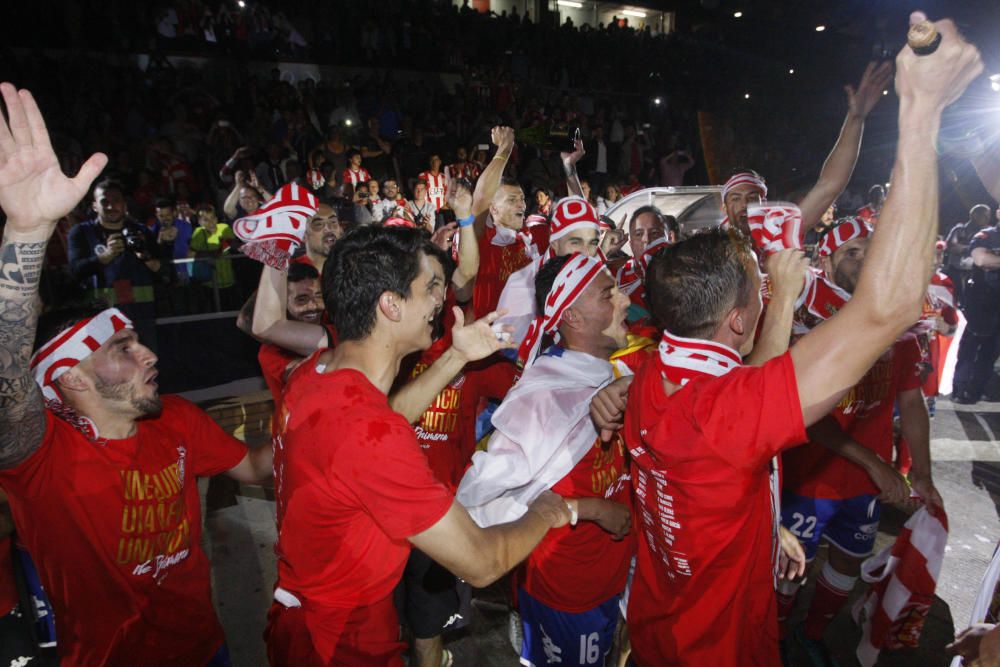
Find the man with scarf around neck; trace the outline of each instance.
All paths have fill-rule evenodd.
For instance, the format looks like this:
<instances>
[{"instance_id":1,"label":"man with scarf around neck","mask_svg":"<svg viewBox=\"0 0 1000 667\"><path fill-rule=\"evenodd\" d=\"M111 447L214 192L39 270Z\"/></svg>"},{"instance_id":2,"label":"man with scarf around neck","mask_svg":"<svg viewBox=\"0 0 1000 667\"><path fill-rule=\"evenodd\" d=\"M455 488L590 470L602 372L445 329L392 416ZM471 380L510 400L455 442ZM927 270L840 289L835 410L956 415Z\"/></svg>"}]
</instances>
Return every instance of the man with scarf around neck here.
<instances>
[{"instance_id":1,"label":"man with scarf around neck","mask_svg":"<svg viewBox=\"0 0 1000 667\"><path fill-rule=\"evenodd\" d=\"M901 432L911 446L913 462L909 477L913 488L928 505L939 507L943 504L931 478L929 419L921 388L920 367L922 353L915 336L909 334L888 347L855 387L843 397L831 414L808 428L809 444L783 453L782 524L802 540L809 563L815 558L821 539L829 544L828 559L817 575L817 583L804 624L795 630L795 637L816 665L830 664L829 651L822 642L824 631L846 601L858 579L862 561L873 552L882 502L906 504L911 494L905 478L892 466L894 404L899 409ZM824 236L817 249L820 267L847 294L855 293L862 268L873 259L868 252L872 239L872 228L860 218L844 218ZM802 581L781 581L778 590L778 615L782 640L787 631L786 622Z\"/></svg>"},{"instance_id":2,"label":"man with scarf around neck","mask_svg":"<svg viewBox=\"0 0 1000 667\"><path fill-rule=\"evenodd\" d=\"M524 637L521 649L521 664L541 665L556 662L566 665L600 664L610 650L618 616L618 605L634 550L633 538L628 535L631 524L624 443L619 436L603 443L588 413L589 401L597 390L611 382L616 372L608 359L628 341L625 317L629 303L600 259L577 253L549 259L534 279L537 316L519 354L527 360L523 375L491 418L496 429L486 452L476 453L456 496L480 525L489 525L521 516L535 496L549 489L578 499L580 523L551 531L526 559L517 596ZM539 356L545 335L553 336L556 342Z\"/></svg>"},{"instance_id":3,"label":"man with scarf around neck","mask_svg":"<svg viewBox=\"0 0 1000 667\"><path fill-rule=\"evenodd\" d=\"M779 665L776 603L777 499L769 479L774 456L805 441L805 428L824 418L893 342L919 318L932 268L938 224L937 158L934 147L942 112L983 69L977 49L963 41L950 20L934 24L943 41L935 53L921 57L905 46L897 58L896 89L900 99L899 136L892 188L852 299L834 316L802 337L789 351L757 367L741 366L740 355L753 345L754 328L761 309L757 263L748 246L715 231L693 237L655 256L647 277L653 316L666 327L659 357L644 366L631 384L625 414L625 435L633 460L632 478L637 526L637 566L628 609L633 658L638 665ZM592 414L602 430L620 426L624 386L609 386L592 404ZM917 11L911 21L925 18Z\"/></svg>"},{"instance_id":4,"label":"man with scarf around neck","mask_svg":"<svg viewBox=\"0 0 1000 667\"><path fill-rule=\"evenodd\" d=\"M18 535L36 559L42 584L50 596L58 622L58 652L67 665L188 665L228 664L222 632L211 601L209 562L200 545L202 523L197 478L225 472L239 481L256 482L270 475L271 455L269 446L251 451L221 430L206 414L180 397L158 395L156 356L139 341L127 317L111 307L84 319L52 318L51 333L37 332L44 345L31 357L40 306L38 280L46 245L58 221L81 200L108 160L102 153L91 156L74 179L62 173L40 113L30 93L3 82L0 86L10 124L0 121L0 206L8 217L0 249L4 267L0 283L0 483L7 494Z\"/></svg>"}]
</instances>

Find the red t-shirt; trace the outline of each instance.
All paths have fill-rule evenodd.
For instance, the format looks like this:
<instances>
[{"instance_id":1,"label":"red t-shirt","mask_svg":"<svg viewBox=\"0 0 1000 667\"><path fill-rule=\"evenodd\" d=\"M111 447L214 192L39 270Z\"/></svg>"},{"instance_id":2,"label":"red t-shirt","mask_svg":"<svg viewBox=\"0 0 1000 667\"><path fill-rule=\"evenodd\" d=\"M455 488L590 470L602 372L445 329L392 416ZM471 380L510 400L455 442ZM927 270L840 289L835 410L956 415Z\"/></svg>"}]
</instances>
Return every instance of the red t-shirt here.
<instances>
[{"instance_id":1,"label":"red t-shirt","mask_svg":"<svg viewBox=\"0 0 1000 667\"><path fill-rule=\"evenodd\" d=\"M322 374L316 367L319 351L300 365L289 378L284 397L285 416L277 436L285 448L283 478L280 488L285 511L278 538L278 586L296 595L303 603L303 612L315 649L322 659L329 662L338 651L347 622L368 610L383 617L378 627L396 627L393 605L381 604L392 592L402 573L411 548L407 538L430 528L444 516L453 502L453 495L436 480L416 441L412 426L389 406L387 398L359 371L347 369ZM397 636L367 639L395 643Z\"/></svg>"},{"instance_id":2,"label":"red t-shirt","mask_svg":"<svg viewBox=\"0 0 1000 667\"><path fill-rule=\"evenodd\" d=\"M428 171L425 171L418 175L418 180L424 180L427 184L427 200L434 204L436 211L440 211L445 204L447 195L447 187L445 174L442 171L435 175Z\"/></svg>"},{"instance_id":3,"label":"red t-shirt","mask_svg":"<svg viewBox=\"0 0 1000 667\"><path fill-rule=\"evenodd\" d=\"M424 413L414 428L418 442L436 478L454 494L476 448L475 429L476 413L480 398L502 399L513 384L517 371L515 364L502 360L492 360L487 364L471 364L439 393L434 402ZM426 353L409 374L412 381L431 365L436 357L429 357Z\"/></svg>"},{"instance_id":4,"label":"red t-shirt","mask_svg":"<svg viewBox=\"0 0 1000 667\"><path fill-rule=\"evenodd\" d=\"M841 400L832 413L843 431L855 441L876 453L886 461L891 461L893 441L892 418L895 399L899 392L921 387L919 368L922 356L917 342L913 338L895 343ZM813 498L842 499L881 492L861 467L834 453L821 444L811 442L805 446L783 454L783 489L794 494Z\"/></svg>"},{"instance_id":5,"label":"red t-shirt","mask_svg":"<svg viewBox=\"0 0 1000 667\"><path fill-rule=\"evenodd\" d=\"M204 665L225 641L211 601L209 562L201 548L202 515L196 479L228 470L238 464L247 452L246 446L227 434L205 413L181 397L163 395L161 415L137 421L137 433L130 438L92 443L75 428L49 412L42 446L17 468L0 471L0 483L7 492L18 535L34 558L42 583L51 598L58 626L59 655L65 665Z\"/></svg>"},{"instance_id":6,"label":"red t-shirt","mask_svg":"<svg viewBox=\"0 0 1000 667\"><path fill-rule=\"evenodd\" d=\"M496 227L487 227L484 234L479 240L480 256L480 268L473 289L473 305L474 317L478 319L496 309L503 288L510 276L528 264L532 260L520 238L505 246L493 245L492 240L496 235ZM547 226L535 226L523 231L529 234L539 253L544 253L548 248L548 239L549 231Z\"/></svg>"},{"instance_id":7,"label":"red t-shirt","mask_svg":"<svg viewBox=\"0 0 1000 667\"><path fill-rule=\"evenodd\" d=\"M523 586L528 593L548 606L567 613L580 613L590 610L613 597L622 593L625 587L630 562L635 549L634 535L630 534L617 542L594 521L580 521L576 527L567 526L549 531L528 557L525 568ZM621 437L616 437L606 448L598 438L584 457L569 473L551 488L554 492L564 497L596 497L630 505L630 491L625 476L626 470L625 448Z\"/></svg>"},{"instance_id":8,"label":"red t-shirt","mask_svg":"<svg viewBox=\"0 0 1000 667\"><path fill-rule=\"evenodd\" d=\"M631 386L623 433L631 455L637 564L627 612L634 657L639 665L779 665L773 562L775 522L769 472L772 458L783 449L806 441L792 361L787 353L760 367L741 367L722 377L697 377L670 396L665 395L658 364L645 363Z\"/></svg>"},{"instance_id":9,"label":"red t-shirt","mask_svg":"<svg viewBox=\"0 0 1000 667\"><path fill-rule=\"evenodd\" d=\"M369 172L363 167L355 171L348 167L342 172L342 182L356 187L361 183L365 183L371 180Z\"/></svg>"},{"instance_id":10,"label":"red t-shirt","mask_svg":"<svg viewBox=\"0 0 1000 667\"><path fill-rule=\"evenodd\" d=\"M0 538L0 619L9 613L19 602L19 597L14 576L14 570L11 537Z\"/></svg>"}]
</instances>

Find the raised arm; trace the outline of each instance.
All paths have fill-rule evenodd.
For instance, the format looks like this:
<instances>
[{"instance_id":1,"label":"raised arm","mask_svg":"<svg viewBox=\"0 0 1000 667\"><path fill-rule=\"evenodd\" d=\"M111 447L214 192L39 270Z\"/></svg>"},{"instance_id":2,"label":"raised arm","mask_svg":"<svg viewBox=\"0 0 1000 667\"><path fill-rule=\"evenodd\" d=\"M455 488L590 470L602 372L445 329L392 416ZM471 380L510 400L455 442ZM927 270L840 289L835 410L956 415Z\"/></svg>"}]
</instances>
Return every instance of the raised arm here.
<instances>
[{"instance_id":1,"label":"raised arm","mask_svg":"<svg viewBox=\"0 0 1000 667\"><path fill-rule=\"evenodd\" d=\"M461 304L472 300L472 292L479 268L480 262L479 244L475 235L474 224L475 217L487 210L489 205L488 201L474 202L472 195L465 186L460 185L461 181L456 181L449 193L449 205L455 213L459 226L458 265L451 278L456 300ZM475 202L482 208L477 211L473 206ZM472 223L467 222L470 216L474 219Z\"/></svg>"},{"instance_id":2,"label":"raised arm","mask_svg":"<svg viewBox=\"0 0 1000 667\"><path fill-rule=\"evenodd\" d=\"M46 246L59 219L70 211L87 193L90 186L107 163L106 155L96 153L86 161L75 178L66 178L51 146L45 123L31 93L2 82L0 89L7 111L7 124L0 116L0 207L8 217L0 247L0 468L12 468L24 460L41 445L45 427L45 410L40 391L31 374L29 365L40 306L38 287Z\"/></svg>"},{"instance_id":3,"label":"raised arm","mask_svg":"<svg viewBox=\"0 0 1000 667\"><path fill-rule=\"evenodd\" d=\"M486 219L490 203L500 186L503 174L514 147L515 135L513 128L503 126L493 127L491 134L491 141L498 147L497 151L478 179L473 196L473 209L478 212L475 220L474 227L477 238L482 236L485 232L486 226Z\"/></svg>"},{"instance_id":4,"label":"raised arm","mask_svg":"<svg viewBox=\"0 0 1000 667\"><path fill-rule=\"evenodd\" d=\"M983 70L978 49L962 40L950 19L935 23L942 40L938 50L931 55L917 56L907 45L897 57L896 90L900 100L899 135L892 188L880 218L878 234L873 235L854 296L841 311L802 338L791 350L805 425L813 424L831 411L841 396L856 383L890 344L919 318L933 265L938 226L938 174L935 147L942 110L961 95L971 80Z\"/></svg>"},{"instance_id":5,"label":"raised arm","mask_svg":"<svg viewBox=\"0 0 1000 667\"><path fill-rule=\"evenodd\" d=\"M824 163L818 181L799 204L803 215L802 229L804 233L818 224L823 214L843 191L850 180L859 152L866 117L882 96L882 92L889 84L892 78L892 63L887 61L880 64L869 63L856 90L851 85L845 86L848 100L848 111L837 142Z\"/></svg>"},{"instance_id":6,"label":"raised arm","mask_svg":"<svg viewBox=\"0 0 1000 667\"><path fill-rule=\"evenodd\" d=\"M574 151L570 153L562 152L560 154L566 179L567 190L569 194L584 197L582 186L580 182L577 167L577 163L584 157L585 153L584 145L582 139L576 139L574 142Z\"/></svg>"},{"instance_id":7,"label":"raised arm","mask_svg":"<svg viewBox=\"0 0 1000 667\"><path fill-rule=\"evenodd\" d=\"M785 353L789 347L795 302L803 287L805 274L808 266L808 259L801 250L788 249L773 254L767 261L767 269L772 287L772 296L765 313L761 332L750 355L745 359L748 365L761 365L769 360Z\"/></svg>"}]
</instances>

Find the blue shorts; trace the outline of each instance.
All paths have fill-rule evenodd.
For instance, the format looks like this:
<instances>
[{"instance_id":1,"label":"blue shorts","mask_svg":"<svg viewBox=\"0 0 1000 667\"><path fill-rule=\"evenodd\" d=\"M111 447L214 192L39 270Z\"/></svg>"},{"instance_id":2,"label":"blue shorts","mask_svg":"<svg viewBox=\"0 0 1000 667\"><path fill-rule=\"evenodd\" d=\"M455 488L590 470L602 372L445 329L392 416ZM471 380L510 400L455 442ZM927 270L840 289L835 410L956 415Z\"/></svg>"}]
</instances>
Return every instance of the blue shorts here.
<instances>
[{"instance_id":1,"label":"blue shorts","mask_svg":"<svg viewBox=\"0 0 1000 667\"><path fill-rule=\"evenodd\" d=\"M530 667L541 667L552 664L569 665L603 665L606 656L611 649L619 615L619 595L588 611L581 613L569 613L555 610L532 597L521 588L518 593L519 607L524 634L521 651L520 664Z\"/></svg>"},{"instance_id":2,"label":"blue shorts","mask_svg":"<svg viewBox=\"0 0 1000 667\"><path fill-rule=\"evenodd\" d=\"M821 537L847 554L861 558L868 557L873 551L880 518L880 503L876 495L868 494L845 499L822 499L799 496L787 492L782 494L782 525L798 537L804 549L807 560L811 561L815 556Z\"/></svg>"}]
</instances>

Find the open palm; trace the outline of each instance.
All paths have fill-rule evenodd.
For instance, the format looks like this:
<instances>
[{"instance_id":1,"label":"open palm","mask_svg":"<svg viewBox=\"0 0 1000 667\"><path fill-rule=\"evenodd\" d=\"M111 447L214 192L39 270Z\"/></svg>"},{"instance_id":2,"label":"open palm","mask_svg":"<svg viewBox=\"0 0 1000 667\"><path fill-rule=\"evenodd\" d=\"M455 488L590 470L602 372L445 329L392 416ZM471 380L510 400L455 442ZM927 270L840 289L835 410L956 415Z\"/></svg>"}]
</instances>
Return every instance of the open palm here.
<instances>
[{"instance_id":1,"label":"open palm","mask_svg":"<svg viewBox=\"0 0 1000 667\"><path fill-rule=\"evenodd\" d=\"M7 110L7 123L0 119L0 207L8 217L8 229L26 232L48 227L70 211L86 194L90 186L107 163L107 157L99 153L93 155L84 163L76 177L70 178L63 174L50 142L43 118L30 92L26 90L18 90L10 83L1 83L0 88Z\"/></svg>"}]
</instances>

